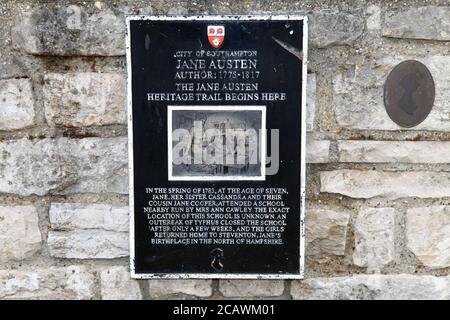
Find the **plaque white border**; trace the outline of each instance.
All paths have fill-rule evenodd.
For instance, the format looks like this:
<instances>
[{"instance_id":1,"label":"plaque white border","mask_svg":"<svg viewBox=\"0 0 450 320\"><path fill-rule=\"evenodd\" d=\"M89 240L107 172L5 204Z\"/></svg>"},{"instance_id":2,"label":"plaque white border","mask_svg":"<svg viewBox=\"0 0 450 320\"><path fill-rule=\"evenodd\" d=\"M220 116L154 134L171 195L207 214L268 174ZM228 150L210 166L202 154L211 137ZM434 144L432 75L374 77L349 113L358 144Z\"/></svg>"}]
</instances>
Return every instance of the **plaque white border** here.
<instances>
[{"instance_id":1,"label":"plaque white border","mask_svg":"<svg viewBox=\"0 0 450 320\"><path fill-rule=\"evenodd\" d=\"M306 192L305 183L306 164L305 163L306 133L306 89L307 73L308 51L308 20L307 16L295 15L247 15L243 16L233 15L219 15L211 16L205 15L183 16L155 16L140 15L136 16L127 16L126 21L127 26L126 39L127 83L127 97L128 122L129 188L130 240L130 269L131 277L135 279L304 279L305 253L305 196ZM261 21L280 20L303 21L303 43L302 76L301 135L300 184L300 211L299 274L262 274L258 273L250 274L228 273L147 273L136 273L134 263L135 258L134 209L134 188L133 143L132 95L131 41L130 36L130 21L143 21L147 20L156 21L227 21Z\"/></svg>"},{"instance_id":2,"label":"plaque white border","mask_svg":"<svg viewBox=\"0 0 450 320\"><path fill-rule=\"evenodd\" d=\"M265 181L266 171L266 106L249 106L245 105L239 106L217 106L213 105L193 106L182 106L168 105L168 126L167 124L168 132L168 180L171 181ZM173 171L172 160L172 136L173 130L172 125L172 115L173 111L180 111L178 110L195 111L261 111L261 129L259 135L259 150L260 170L261 174L258 176L241 176L237 175L221 176L173 176L172 171Z\"/></svg>"}]
</instances>

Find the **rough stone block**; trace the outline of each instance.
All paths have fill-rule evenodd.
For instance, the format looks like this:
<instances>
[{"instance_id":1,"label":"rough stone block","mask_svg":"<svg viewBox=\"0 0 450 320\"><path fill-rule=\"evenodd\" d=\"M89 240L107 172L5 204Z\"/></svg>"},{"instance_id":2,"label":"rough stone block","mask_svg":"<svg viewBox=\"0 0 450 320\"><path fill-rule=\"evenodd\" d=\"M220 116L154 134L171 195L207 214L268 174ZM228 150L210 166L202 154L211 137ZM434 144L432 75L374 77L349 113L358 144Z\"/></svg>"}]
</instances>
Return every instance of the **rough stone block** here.
<instances>
[{"instance_id":1,"label":"rough stone block","mask_svg":"<svg viewBox=\"0 0 450 320\"><path fill-rule=\"evenodd\" d=\"M306 162L309 163L325 163L329 162L329 157L330 141L322 140L312 140L308 138L306 140Z\"/></svg>"},{"instance_id":2,"label":"rough stone block","mask_svg":"<svg viewBox=\"0 0 450 320\"><path fill-rule=\"evenodd\" d=\"M373 30L377 30L381 29L381 9L379 6L375 5L371 5L367 8L366 12L368 16L366 22L366 26L369 31Z\"/></svg>"},{"instance_id":3,"label":"rough stone block","mask_svg":"<svg viewBox=\"0 0 450 320\"><path fill-rule=\"evenodd\" d=\"M310 132L313 131L314 127L315 114L316 96L316 74L312 73L307 75L306 98L306 131Z\"/></svg>"},{"instance_id":4,"label":"rough stone block","mask_svg":"<svg viewBox=\"0 0 450 320\"><path fill-rule=\"evenodd\" d=\"M0 299L15 299L52 300L56 299L60 300L67 299L93 299L95 294L95 276L91 273L81 266L71 266L60 268L54 267L46 269L41 268L30 270L4 270L0 271Z\"/></svg>"},{"instance_id":5,"label":"rough stone block","mask_svg":"<svg viewBox=\"0 0 450 320\"><path fill-rule=\"evenodd\" d=\"M129 256L129 233L108 231L95 229L93 230L59 231L50 231L47 239L50 256L59 258L78 259L111 259Z\"/></svg>"},{"instance_id":6,"label":"rough stone block","mask_svg":"<svg viewBox=\"0 0 450 320\"><path fill-rule=\"evenodd\" d=\"M242 298L261 297L274 297L282 295L284 290L284 282L281 280L220 280L219 285L219 291L226 297Z\"/></svg>"},{"instance_id":7,"label":"rough stone block","mask_svg":"<svg viewBox=\"0 0 450 320\"><path fill-rule=\"evenodd\" d=\"M169 295L178 294L183 294L192 296L203 297L208 297L212 295L212 281L210 280L181 279L178 280L166 279L156 280L149 280L149 293L151 298L161 298Z\"/></svg>"},{"instance_id":8,"label":"rough stone block","mask_svg":"<svg viewBox=\"0 0 450 320\"><path fill-rule=\"evenodd\" d=\"M350 45L361 36L364 30L364 20L357 16L348 13L329 10L315 11L309 17L309 21L310 39L311 45L320 48L324 48L339 45Z\"/></svg>"},{"instance_id":9,"label":"rough stone block","mask_svg":"<svg viewBox=\"0 0 450 320\"><path fill-rule=\"evenodd\" d=\"M88 126L97 126L117 124L126 124L127 115L126 98L126 82L124 76L120 74L108 73L94 73L69 73L65 74L55 73L45 75L44 80L43 98L45 107L45 115L48 123L53 126L77 127Z\"/></svg>"},{"instance_id":10,"label":"rough stone block","mask_svg":"<svg viewBox=\"0 0 450 320\"><path fill-rule=\"evenodd\" d=\"M95 12L87 12L83 7L75 5L63 6L49 4L39 9L23 13L17 17L11 32L12 41L15 48L34 55L85 56L120 56L125 54L125 36L126 30L125 19L122 13L109 9L99 10Z\"/></svg>"},{"instance_id":11,"label":"rough stone block","mask_svg":"<svg viewBox=\"0 0 450 320\"><path fill-rule=\"evenodd\" d=\"M396 38L419 39L446 41L450 41L450 7L448 6L439 6L411 7L404 11L394 12L389 11L385 14L383 28L383 36Z\"/></svg>"},{"instance_id":12,"label":"rough stone block","mask_svg":"<svg viewBox=\"0 0 450 320\"><path fill-rule=\"evenodd\" d=\"M119 193L124 194L128 193L128 161L127 138L96 138L74 139L63 138L34 140L25 139L0 142L0 192L17 194L25 196L32 195L87 193Z\"/></svg>"},{"instance_id":13,"label":"rough stone block","mask_svg":"<svg viewBox=\"0 0 450 320\"><path fill-rule=\"evenodd\" d=\"M424 275L423 276L404 274L394 275L358 275L342 277L328 278L313 278L300 281L293 281L291 284L291 294L294 299L304 300L308 299L313 300L416 300L435 300L440 299L444 300L449 298L449 282L448 277L439 277Z\"/></svg>"},{"instance_id":14,"label":"rough stone block","mask_svg":"<svg viewBox=\"0 0 450 320\"><path fill-rule=\"evenodd\" d=\"M366 208L359 212L355 222L355 247L353 255L353 261L355 265L377 270L382 267L393 261L395 257L395 244L394 240L395 230L395 210L392 208Z\"/></svg>"},{"instance_id":15,"label":"rough stone block","mask_svg":"<svg viewBox=\"0 0 450 320\"><path fill-rule=\"evenodd\" d=\"M450 156L450 142L432 141L338 141L339 162L358 162L381 163L448 163Z\"/></svg>"},{"instance_id":16,"label":"rough stone block","mask_svg":"<svg viewBox=\"0 0 450 320\"><path fill-rule=\"evenodd\" d=\"M424 265L431 268L444 268L450 266L450 206L431 206L427 207L411 208L407 210L406 230L407 246Z\"/></svg>"},{"instance_id":17,"label":"rough stone block","mask_svg":"<svg viewBox=\"0 0 450 320\"><path fill-rule=\"evenodd\" d=\"M350 213L345 211L340 211L325 209L306 209L306 229L307 251L307 255L322 255L320 254L344 255L345 251L347 230L350 217Z\"/></svg>"},{"instance_id":18,"label":"rough stone block","mask_svg":"<svg viewBox=\"0 0 450 320\"><path fill-rule=\"evenodd\" d=\"M35 113L34 108L34 103L31 80L23 78L21 79L14 79L0 80L0 130L13 130L26 128L32 126L34 122Z\"/></svg>"},{"instance_id":19,"label":"rough stone block","mask_svg":"<svg viewBox=\"0 0 450 320\"><path fill-rule=\"evenodd\" d=\"M119 266L102 270L100 275L101 281L101 294L103 300L142 300L142 296L139 285L138 281L131 279L129 271L125 267Z\"/></svg>"},{"instance_id":20,"label":"rough stone block","mask_svg":"<svg viewBox=\"0 0 450 320\"><path fill-rule=\"evenodd\" d=\"M388 172L370 171L352 170L344 169L325 172L320 172L321 192L336 193L344 195L353 198L365 198L382 197L390 199L394 199L407 197L430 198L450 197L450 173L446 172L419 171L413 172Z\"/></svg>"},{"instance_id":21,"label":"rough stone block","mask_svg":"<svg viewBox=\"0 0 450 320\"><path fill-rule=\"evenodd\" d=\"M109 231L128 232L129 228L129 212L127 206L116 206L108 204L93 204L71 203L52 203L50 209L49 213L51 225L53 229L60 230L95 229L100 229Z\"/></svg>"},{"instance_id":22,"label":"rough stone block","mask_svg":"<svg viewBox=\"0 0 450 320\"><path fill-rule=\"evenodd\" d=\"M0 262L4 262L10 260L22 260L31 257L41 249L41 234L39 228L38 214L34 206L0 206Z\"/></svg>"}]
</instances>

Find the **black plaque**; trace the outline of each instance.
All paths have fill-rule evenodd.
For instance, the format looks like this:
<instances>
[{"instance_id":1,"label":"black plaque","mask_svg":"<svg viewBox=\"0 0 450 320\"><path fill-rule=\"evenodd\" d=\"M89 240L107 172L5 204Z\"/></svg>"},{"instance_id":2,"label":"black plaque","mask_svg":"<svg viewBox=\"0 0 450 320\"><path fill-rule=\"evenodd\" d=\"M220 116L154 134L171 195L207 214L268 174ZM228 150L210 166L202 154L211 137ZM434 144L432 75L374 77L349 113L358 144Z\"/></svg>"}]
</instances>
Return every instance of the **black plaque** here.
<instances>
[{"instance_id":1,"label":"black plaque","mask_svg":"<svg viewBox=\"0 0 450 320\"><path fill-rule=\"evenodd\" d=\"M425 65L418 61L412 60L407 60L397 65L389 74L385 84L384 93L384 101L386 110L390 118L398 125L407 128L416 126L425 120L433 107L435 95L435 88L433 79L431 74Z\"/></svg>"},{"instance_id":2,"label":"black plaque","mask_svg":"<svg viewBox=\"0 0 450 320\"><path fill-rule=\"evenodd\" d=\"M304 263L304 238L305 104L307 31L305 18L289 16L252 17L222 16L169 17L128 17L127 54L128 70L131 239L131 271L134 278L302 278Z\"/></svg>"}]
</instances>

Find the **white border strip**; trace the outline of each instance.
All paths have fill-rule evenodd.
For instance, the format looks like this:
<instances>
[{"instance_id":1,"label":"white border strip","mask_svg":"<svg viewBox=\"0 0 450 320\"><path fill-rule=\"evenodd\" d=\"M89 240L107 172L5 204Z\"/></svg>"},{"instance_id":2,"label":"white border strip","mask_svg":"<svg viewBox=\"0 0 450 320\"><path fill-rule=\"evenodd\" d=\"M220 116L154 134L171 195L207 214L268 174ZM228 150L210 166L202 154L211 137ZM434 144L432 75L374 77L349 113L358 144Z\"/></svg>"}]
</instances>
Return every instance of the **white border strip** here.
<instances>
[{"instance_id":1,"label":"white border strip","mask_svg":"<svg viewBox=\"0 0 450 320\"><path fill-rule=\"evenodd\" d=\"M132 74L131 51L130 19L126 18L127 27L126 36L126 49L127 71L127 106L128 128L128 161L129 183L129 209L130 237L129 241L130 249L130 272L132 278L136 278L134 259L135 257L135 239L134 198L134 165L133 142L133 116L132 107L133 103L132 98Z\"/></svg>"},{"instance_id":2,"label":"white border strip","mask_svg":"<svg viewBox=\"0 0 450 320\"><path fill-rule=\"evenodd\" d=\"M131 15L126 17L127 21L139 20L140 21L194 21L219 21L223 20L230 21L250 21L285 20L292 20L303 21L307 22L307 16L299 15L205 15L183 16L174 16L160 15L156 16L138 15Z\"/></svg>"},{"instance_id":3,"label":"white border strip","mask_svg":"<svg viewBox=\"0 0 450 320\"><path fill-rule=\"evenodd\" d=\"M306 105L307 71L308 55L308 19L305 15L303 26L303 49L302 72L302 93L301 97L302 101L301 110L301 155L300 164L301 168L300 175L300 202L301 200L300 209L300 274L302 278L304 277L305 263L305 212L306 208L305 204L306 200L306 128L306 114L307 110Z\"/></svg>"},{"instance_id":4,"label":"white border strip","mask_svg":"<svg viewBox=\"0 0 450 320\"><path fill-rule=\"evenodd\" d=\"M127 16L126 21L127 26L126 41L127 75L127 79L128 101L127 99L128 121L129 185L130 239L130 267L131 277L135 279L243 279L304 279L305 251L305 171L305 163L306 131L305 127L306 113L306 94L308 39L308 20L306 16L296 15L258 15L236 16L227 15L213 16L197 15L199 16ZM222 20L231 21L254 21L287 20L303 21L303 48L302 73L301 138L301 153L300 200L301 204L300 215L300 267L299 274L235 274L231 273L223 274L205 273L179 273L137 274L135 271L134 258L135 260L134 205L134 174L133 151L133 130L132 107L132 82L131 49L130 21L180 21L205 20L218 21Z\"/></svg>"},{"instance_id":5,"label":"white border strip","mask_svg":"<svg viewBox=\"0 0 450 320\"><path fill-rule=\"evenodd\" d=\"M266 106L219 106L212 105L196 106L176 106L168 105L168 164L168 180L171 181L265 181L266 177L265 175L266 163ZM181 110L192 111L261 111L261 129L259 133L260 140L259 147L260 171L262 173L258 176L238 176L240 175L230 176L173 176L172 172L173 168L172 163L172 135L173 131L172 124L172 112Z\"/></svg>"}]
</instances>

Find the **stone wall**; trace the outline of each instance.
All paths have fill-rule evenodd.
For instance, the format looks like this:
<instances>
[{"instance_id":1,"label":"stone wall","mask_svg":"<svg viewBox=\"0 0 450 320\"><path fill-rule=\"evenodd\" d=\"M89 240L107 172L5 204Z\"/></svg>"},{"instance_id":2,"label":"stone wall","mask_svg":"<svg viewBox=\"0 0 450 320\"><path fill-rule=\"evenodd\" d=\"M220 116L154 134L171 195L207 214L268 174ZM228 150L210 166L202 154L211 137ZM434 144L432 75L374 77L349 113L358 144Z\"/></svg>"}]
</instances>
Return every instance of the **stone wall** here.
<instances>
[{"instance_id":1,"label":"stone wall","mask_svg":"<svg viewBox=\"0 0 450 320\"><path fill-rule=\"evenodd\" d=\"M172 1L76 1L2 0L0 8L0 299L33 298L80 299L252 298L301 299L322 298L365 299L450 299L450 22L450 8L447 0L375 1L350 0L342 1L267 1L263 0L229 1L222 0ZM145 14L224 14L305 13L310 18L310 37L308 98L307 235L306 279L302 281L164 280L138 281L130 280L128 268L127 148L124 40L124 14ZM419 59L431 70L436 86L435 105L429 117L419 126L409 129L399 128L388 118L383 105L383 83L393 66L405 59Z\"/></svg>"}]
</instances>

